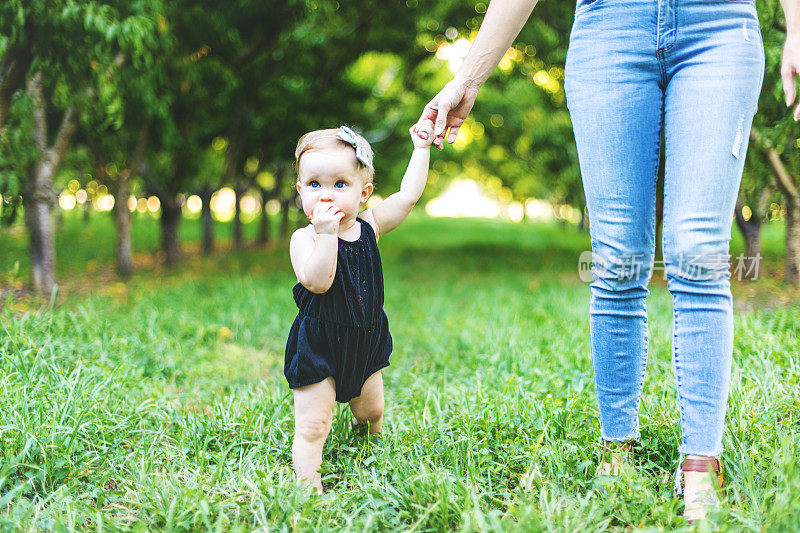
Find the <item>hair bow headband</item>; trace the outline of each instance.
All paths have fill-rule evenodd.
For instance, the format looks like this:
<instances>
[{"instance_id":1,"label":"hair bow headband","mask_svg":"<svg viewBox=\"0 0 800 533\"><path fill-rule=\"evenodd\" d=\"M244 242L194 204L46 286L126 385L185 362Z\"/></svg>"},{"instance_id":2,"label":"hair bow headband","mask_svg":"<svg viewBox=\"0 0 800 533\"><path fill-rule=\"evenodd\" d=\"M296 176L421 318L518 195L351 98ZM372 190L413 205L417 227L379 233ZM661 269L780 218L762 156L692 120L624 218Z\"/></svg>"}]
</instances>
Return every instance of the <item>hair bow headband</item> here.
<instances>
[{"instance_id":1,"label":"hair bow headband","mask_svg":"<svg viewBox=\"0 0 800 533\"><path fill-rule=\"evenodd\" d=\"M366 167L372 169L372 157L366 144L353 130L346 126L340 126L337 136L340 139L354 147L357 159Z\"/></svg>"}]
</instances>

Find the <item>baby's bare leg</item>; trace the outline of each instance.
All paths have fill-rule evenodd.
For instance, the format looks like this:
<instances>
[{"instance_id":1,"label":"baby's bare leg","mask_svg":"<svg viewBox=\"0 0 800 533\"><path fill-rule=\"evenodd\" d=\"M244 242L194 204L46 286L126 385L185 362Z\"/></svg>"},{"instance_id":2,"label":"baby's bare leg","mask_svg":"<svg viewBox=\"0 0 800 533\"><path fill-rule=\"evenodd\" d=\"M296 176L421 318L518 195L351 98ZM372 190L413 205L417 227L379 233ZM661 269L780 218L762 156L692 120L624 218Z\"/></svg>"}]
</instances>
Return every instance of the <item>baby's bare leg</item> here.
<instances>
[{"instance_id":1,"label":"baby's bare leg","mask_svg":"<svg viewBox=\"0 0 800 533\"><path fill-rule=\"evenodd\" d=\"M379 434L381 430L384 408L384 396L382 376L381 371L377 371L368 378L363 385L359 396L350 400L349 404L357 424L367 423L371 434L375 435Z\"/></svg>"},{"instance_id":2,"label":"baby's bare leg","mask_svg":"<svg viewBox=\"0 0 800 533\"><path fill-rule=\"evenodd\" d=\"M321 382L294 389L295 423L295 431L292 452L294 469L297 477L307 483L316 487L318 494L322 493L321 477L319 471L322 460L322 451L324 443L331 429L333 407L335 400L335 382L331 376Z\"/></svg>"}]
</instances>

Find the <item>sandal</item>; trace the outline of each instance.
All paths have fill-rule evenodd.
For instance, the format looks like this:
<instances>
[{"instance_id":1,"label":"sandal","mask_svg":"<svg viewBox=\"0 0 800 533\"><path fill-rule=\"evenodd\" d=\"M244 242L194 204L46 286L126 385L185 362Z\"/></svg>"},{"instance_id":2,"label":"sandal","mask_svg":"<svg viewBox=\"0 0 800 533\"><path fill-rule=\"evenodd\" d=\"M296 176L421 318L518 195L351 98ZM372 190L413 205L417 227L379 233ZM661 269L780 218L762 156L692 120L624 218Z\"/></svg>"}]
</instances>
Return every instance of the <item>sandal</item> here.
<instances>
[{"instance_id":1,"label":"sandal","mask_svg":"<svg viewBox=\"0 0 800 533\"><path fill-rule=\"evenodd\" d=\"M696 495L690 500L684 495L685 506L684 515L690 524L697 520L705 518L708 510L715 507L718 503L714 486L698 490ZM717 487L721 487L723 480L723 466L719 459L715 457L705 457L703 458L685 458L680 469L681 472L698 472L717 475ZM679 494L684 494L682 487L678 486Z\"/></svg>"},{"instance_id":2,"label":"sandal","mask_svg":"<svg viewBox=\"0 0 800 533\"><path fill-rule=\"evenodd\" d=\"M615 476L619 475L619 471L621 464L628 463L633 449L634 441L615 441L601 440L601 459L595 473L596 476L603 475ZM610 461L606 461L606 454L611 453Z\"/></svg>"}]
</instances>

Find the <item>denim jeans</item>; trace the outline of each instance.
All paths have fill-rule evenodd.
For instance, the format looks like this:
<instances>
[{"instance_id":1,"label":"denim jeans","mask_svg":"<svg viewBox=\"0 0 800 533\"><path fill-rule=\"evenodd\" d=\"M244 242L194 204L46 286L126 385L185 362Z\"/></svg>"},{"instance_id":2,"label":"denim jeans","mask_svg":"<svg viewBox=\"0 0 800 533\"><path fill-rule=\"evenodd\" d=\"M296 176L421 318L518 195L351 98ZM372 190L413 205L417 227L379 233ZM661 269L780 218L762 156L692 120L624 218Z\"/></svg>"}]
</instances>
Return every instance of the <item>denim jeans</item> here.
<instances>
[{"instance_id":1,"label":"denim jeans","mask_svg":"<svg viewBox=\"0 0 800 533\"><path fill-rule=\"evenodd\" d=\"M729 244L732 220L750 132L763 78L764 62L762 39L753 0L578 0L566 63L565 90L572 119L588 210L593 256L590 310L590 340L603 439L621 441L639 437L638 411L646 365L648 338L646 303L647 286L654 269L656 185L662 130L664 137L665 173L663 204L663 268L673 300L672 354L682 431L679 453L714 456L722 452L722 434L729 388L733 343L733 313L729 279Z\"/></svg>"}]
</instances>

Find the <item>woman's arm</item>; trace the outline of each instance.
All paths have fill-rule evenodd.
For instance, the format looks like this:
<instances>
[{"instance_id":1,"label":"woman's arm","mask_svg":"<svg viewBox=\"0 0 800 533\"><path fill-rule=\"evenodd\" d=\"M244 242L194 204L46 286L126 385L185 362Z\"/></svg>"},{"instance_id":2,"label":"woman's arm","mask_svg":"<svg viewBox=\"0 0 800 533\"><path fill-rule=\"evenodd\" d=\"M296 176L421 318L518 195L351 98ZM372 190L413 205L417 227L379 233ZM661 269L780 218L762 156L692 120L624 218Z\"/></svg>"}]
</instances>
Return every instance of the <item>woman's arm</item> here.
<instances>
[{"instance_id":1,"label":"woman's arm","mask_svg":"<svg viewBox=\"0 0 800 533\"><path fill-rule=\"evenodd\" d=\"M794 103L796 95L795 77L800 73L800 2L797 0L781 0L781 4L783 9L786 21L786 37L782 59L781 74L784 92L786 99L786 105L790 106ZM795 108L793 115L796 122L800 117L800 103Z\"/></svg>"},{"instance_id":2,"label":"woman's arm","mask_svg":"<svg viewBox=\"0 0 800 533\"><path fill-rule=\"evenodd\" d=\"M450 130L447 141L453 143L458 131L468 115L480 88L496 67L527 20L538 0L492 0L476 37L464 61L452 80L426 105L419 121L430 120L435 124L433 144L442 150L445 131L449 126Z\"/></svg>"},{"instance_id":3,"label":"woman's arm","mask_svg":"<svg viewBox=\"0 0 800 533\"><path fill-rule=\"evenodd\" d=\"M492 0L488 8L475 40L461 66L455 76L469 86L481 87L492 73L522 28L529 17L538 0Z\"/></svg>"}]
</instances>

